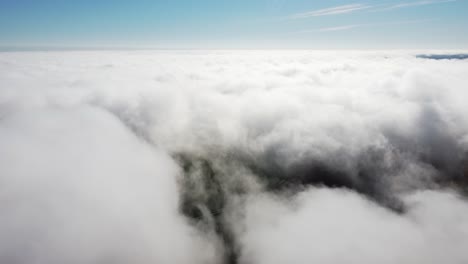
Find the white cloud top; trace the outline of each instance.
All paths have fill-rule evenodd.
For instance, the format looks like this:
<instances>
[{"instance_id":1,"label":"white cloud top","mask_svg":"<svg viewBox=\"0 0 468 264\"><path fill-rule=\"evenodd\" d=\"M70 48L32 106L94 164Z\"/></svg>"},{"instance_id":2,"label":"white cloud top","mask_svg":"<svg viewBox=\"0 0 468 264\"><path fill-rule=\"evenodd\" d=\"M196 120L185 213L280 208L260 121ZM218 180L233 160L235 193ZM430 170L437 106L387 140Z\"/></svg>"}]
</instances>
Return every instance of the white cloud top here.
<instances>
[{"instance_id":1,"label":"white cloud top","mask_svg":"<svg viewBox=\"0 0 468 264\"><path fill-rule=\"evenodd\" d=\"M67 52L0 53L0 263L219 263L224 250L219 235L208 226L216 224L227 228L234 240L223 243L233 246L238 263L468 263L468 204L458 191L466 179L468 142L468 60L433 60L416 57L414 52L224 51L85 51ZM217 182L225 196L221 221L207 217L207 226L181 215L180 206L185 196L210 194L195 183L192 189L182 184L185 170L175 156L183 153L205 158L211 162ZM327 179L320 179L325 185L305 185L292 193L269 190L268 175L284 174L286 183L298 175L313 177L321 172L314 167L312 175L306 174L317 164L334 172L345 188L331 188ZM192 171L191 177L201 180L206 169ZM204 218L210 213L201 203L198 208ZM393 211L401 203L405 209Z\"/></svg>"}]
</instances>

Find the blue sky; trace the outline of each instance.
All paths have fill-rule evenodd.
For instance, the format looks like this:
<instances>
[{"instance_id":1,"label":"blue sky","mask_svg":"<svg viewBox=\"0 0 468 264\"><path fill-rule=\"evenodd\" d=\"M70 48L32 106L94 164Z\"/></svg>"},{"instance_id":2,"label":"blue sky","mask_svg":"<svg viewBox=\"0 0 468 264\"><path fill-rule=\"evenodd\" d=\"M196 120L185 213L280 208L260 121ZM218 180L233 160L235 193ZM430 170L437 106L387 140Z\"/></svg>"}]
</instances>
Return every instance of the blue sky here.
<instances>
[{"instance_id":1,"label":"blue sky","mask_svg":"<svg viewBox=\"0 0 468 264\"><path fill-rule=\"evenodd\" d=\"M54 47L140 47L163 48L314 48L318 49L337 48L349 48L353 49L366 48L468 48L468 0L353 1L257 0L220 1L212 0L191 1L187 0L132 0L0 0L0 46L19 47L47 46Z\"/></svg>"}]
</instances>

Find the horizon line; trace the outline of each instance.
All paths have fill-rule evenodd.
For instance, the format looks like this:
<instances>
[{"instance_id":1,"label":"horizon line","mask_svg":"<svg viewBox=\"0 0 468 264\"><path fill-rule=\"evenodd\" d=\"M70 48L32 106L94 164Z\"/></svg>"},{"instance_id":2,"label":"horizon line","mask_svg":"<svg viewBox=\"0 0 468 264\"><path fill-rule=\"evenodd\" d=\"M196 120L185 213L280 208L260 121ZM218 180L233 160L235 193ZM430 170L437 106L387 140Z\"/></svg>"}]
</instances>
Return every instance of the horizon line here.
<instances>
[{"instance_id":1,"label":"horizon line","mask_svg":"<svg viewBox=\"0 0 468 264\"><path fill-rule=\"evenodd\" d=\"M296 48L292 47L288 48L281 47L257 48L203 48L195 47L181 48L159 47L149 47L127 46L60 46L50 45L16 46L8 45L4 46L0 45L0 52L28 52L69 51L148 51L152 50L171 51L171 50L178 51L200 51L219 50L217 51L226 50L268 50L313 50L317 51L336 50L346 50L373 51L390 50L394 51L401 50L415 51L420 50L464 50L468 52L468 47L462 48L432 48L428 47L414 48L345 48L314 48L300 47Z\"/></svg>"}]
</instances>

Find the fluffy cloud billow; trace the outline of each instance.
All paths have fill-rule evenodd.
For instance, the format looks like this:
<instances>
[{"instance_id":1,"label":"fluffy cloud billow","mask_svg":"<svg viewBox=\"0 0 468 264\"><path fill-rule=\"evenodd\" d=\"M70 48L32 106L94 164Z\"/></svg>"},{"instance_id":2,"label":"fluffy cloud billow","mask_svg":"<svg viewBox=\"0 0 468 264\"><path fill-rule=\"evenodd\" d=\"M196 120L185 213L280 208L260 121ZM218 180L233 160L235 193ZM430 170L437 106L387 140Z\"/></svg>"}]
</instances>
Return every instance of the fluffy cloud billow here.
<instances>
[{"instance_id":1,"label":"fluffy cloud billow","mask_svg":"<svg viewBox=\"0 0 468 264\"><path fill-rule=\"evenodd\" d=\"M125 51L23 52L0 53L0 263L349 263L466 263L468 243L468 104L468 60L431 59L430 52L272 51Z\"/></svg>"}]
</instances>

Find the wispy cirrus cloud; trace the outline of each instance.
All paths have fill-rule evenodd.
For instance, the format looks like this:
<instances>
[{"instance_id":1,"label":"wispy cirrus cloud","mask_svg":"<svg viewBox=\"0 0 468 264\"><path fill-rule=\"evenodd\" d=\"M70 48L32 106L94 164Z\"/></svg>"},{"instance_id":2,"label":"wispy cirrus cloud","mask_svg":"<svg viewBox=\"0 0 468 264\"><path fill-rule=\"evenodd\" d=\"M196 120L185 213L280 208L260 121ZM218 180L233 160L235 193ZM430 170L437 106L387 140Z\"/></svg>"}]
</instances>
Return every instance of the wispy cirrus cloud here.
<instances>
[{"instance_id":1,"label":"wispy cirrus cloud","mask_svg":"<svg viewBox=\"0 0 468 264\"><path fill-rule=\"evenodd\" d=\"M458 1L456 0L426 0L428 1L424 1L408 2L395 4L386 6L382 6L381 8L377 8L376 10L373 11L386 11L404 8L414 7L421 6L446 3Z\"/></svg>"},{"instance_id":2,"label":"wispy cirrus cloud","mask_svg":"<svg viewBox=\"0 0 468 264\"><path fill-rule=\"evenodd\" d=\"M363 26L364 25L358 24L349 24L351 25L346 25L330 27L326 27L313 29L304 30L292 32L289 34L301 34L310 33L323 32L340 31L347 30Z\"/></svg>"},{"instance_id":3,"label":"wispy cirrus cloud","mask_svg":"<svg viewBox=\"0 0 468 264\"><path fill-rule=\"evenodd\" d=\"M427 20L408 20L389 22L385 23L363 24L353 24L338 26L329 27L325 27L307 30L303 30L294 32L291 33L295 34L310 33L325 32L342 31L363 27L368 27L385 26L394 25L413 24L422 23L435 21L431 19L431 20L425 19Z\"/></svg>"},{"instance_id":4,"label":"wispy cirrus cloud","mask_svg":"<svg viewBox=\"0 0 468 264\"><path fill-rule=\"evenodd\" d=\"M348 25L333 27L329 27L321 28L316 31L321 32L338 31L339 31L351 29L362 26L363 25L356 24L354 25Z\"/></svg>"},{"instance_id":5,"label":"wispy cirrus cloud","mask_svg":"<svg viewBox=\"0 0 468 264\"><path fill-rule=\"evenodd\" d=\"M370 8L372 6L361 4L351 4L347 5L343 5L329 8L321 9L292 15L288 18L293 19L298 19L312 17L323 16L341 14L356 12L357 11Z\"/></svg>"},{"instance_id":6,"label":"wispy cirrus cloud","mask_svg":"<svg viewBox=\"0 0 468 264\"><path fill-rule=\"evenodd\" d=\"M344 5L321 9L290 15L287 19L301 19L313 17L334 15L345 14L353 13L365 10L373 12L384 11L388 11L398 9L429 5L448 3L458 1L456 0L423 0L425 1L404 2L393 4L371 5L359 3Z\"/></svg>"},{"instance_id":7,"label":"wispy cirrus cloud","mask_svg":"<svg viewBox=\"0 0 468 264\"><path fill-rule=\"evenodd\" d=\"M343 31L348 30L356 28L366 26L363 24L351 24L349 25L336 26L330 27L325 27L312 29L308 29L297 31L291 32L288 34L298 34L317 33L324 32Z\"/></svg>"}]
</instances>

